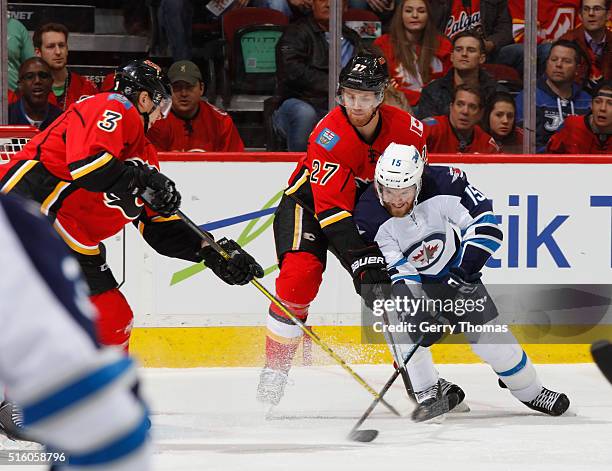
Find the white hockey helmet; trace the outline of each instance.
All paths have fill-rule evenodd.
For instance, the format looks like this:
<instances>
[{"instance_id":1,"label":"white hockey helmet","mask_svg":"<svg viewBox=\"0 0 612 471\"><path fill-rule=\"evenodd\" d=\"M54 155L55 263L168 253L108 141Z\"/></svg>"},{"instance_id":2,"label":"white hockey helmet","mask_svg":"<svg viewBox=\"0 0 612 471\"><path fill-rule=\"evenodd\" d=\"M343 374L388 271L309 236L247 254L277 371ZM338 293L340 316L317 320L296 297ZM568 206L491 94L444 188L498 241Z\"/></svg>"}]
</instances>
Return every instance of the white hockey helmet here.
<instances>
[{"instance_id":1,"label":"white hockey helmet","mask_svg":"<svg viewBox=\"0 0 612 471\"><path fill-rule=\"evenodd\" d=\"M415 192L414 205L416 203L421 186L421 179L425 164L424 157L415 146L390 143L378 160L375 170L375 187L381 203L384 206L383 193L383 188L395 190L405 189L415 186Z\"/></svg>"}]
</instances>

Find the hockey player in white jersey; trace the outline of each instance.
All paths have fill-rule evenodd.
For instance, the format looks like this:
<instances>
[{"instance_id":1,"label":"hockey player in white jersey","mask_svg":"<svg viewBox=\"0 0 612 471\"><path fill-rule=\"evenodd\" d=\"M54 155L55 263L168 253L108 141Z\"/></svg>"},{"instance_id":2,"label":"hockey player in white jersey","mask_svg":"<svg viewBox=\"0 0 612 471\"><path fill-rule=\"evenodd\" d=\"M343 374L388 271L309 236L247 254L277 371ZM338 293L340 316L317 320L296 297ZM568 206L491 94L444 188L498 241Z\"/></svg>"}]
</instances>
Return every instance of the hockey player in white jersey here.
<instances>
[{"instance_id":1,"label":"hockey player in white jersey","mask_svg":"<svg viewBox=\"0 0 612 471\"><path fill-rule=\"evenodd\" d=\"M388 265L394 295L414 298L479 300L482 308L462 317L457 312L441 316L451 325L464 321L494 327L498 312L480 279L482 268L488 259L501 245L503 236L492 210L492 202L468 182L464 172L457 168L426 165L426 150L392 143L378 160L375 172L375 182L363 194L355 209L354 218L364 239L378 244ZM490 328L491 333L465 334L474 352L494 369L502 387L507 387L513 396L530 408L553 416L562 415L570 405L566 395L544 388L529 358L509 330ZM422 338L418 349L407 368L418 404L413 418L429 416L426 411L441 397L438 376L428 347L442 337L442 321L424 309L407 316L399 312L394 322L407 322L416 326L415 333L393 334L393 340L404 358L412 345Z\"/></svg>"},{"instance_id":2,"label":"hockey player in white jersey","mask_svg":"<svg viewBox=\"0 0 612 471\"><path fill-rule=\"evenodd\" d=\"M112 471L149 469L150 447L148 436L149 421L146 407L136 394L137 380L134 363L120 351L99 348L94 336L93 311L77 262L67 254L66 247L46 219L41 218L37 208L16 197L0 195L0 332L0 382L6 390L7 398L19 405L23 412L23 426L20 435L47 445L59 458L54 464L53 470L73 470L80 469Z\"/></svg>"}]
</instances>

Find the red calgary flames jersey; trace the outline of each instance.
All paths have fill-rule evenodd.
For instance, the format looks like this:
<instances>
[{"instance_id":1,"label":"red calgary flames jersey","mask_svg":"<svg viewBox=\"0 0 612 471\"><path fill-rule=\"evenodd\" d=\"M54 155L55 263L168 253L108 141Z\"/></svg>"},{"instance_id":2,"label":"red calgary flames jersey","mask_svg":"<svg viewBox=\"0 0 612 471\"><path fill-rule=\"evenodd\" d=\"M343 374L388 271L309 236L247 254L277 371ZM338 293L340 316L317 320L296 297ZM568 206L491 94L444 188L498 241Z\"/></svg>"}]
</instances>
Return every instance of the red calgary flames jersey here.
<instances>
[{"instance_id":1,"label":"red calgary flames jersey","mask_svg":"<svg viewBox=\"0 0 612 471\"><path fill-rule=\"evenodd\" d=\"M578 20L577 12L580 5L580 0L539 0L537 17L538 23L538 39L543 40L547 39L553 41L559 39L561 36L575 27ZM516 42L523 42L524 38L525 14L525 0L509 0L508 5L510 14L513 19L513 34Z\"/></svg>"},{"instance_id":2,"label":"red calgary flames jersey","mask_svg":"<svg viewBox=\"0 0 612 471\"><path fill-rule=\"evenodd\" d=\"M138 217L142 213L143 204L138 198L85 190L82 182L98 178L104 180L104 170L116 160L159 167L155 148L145 139L143 125L138 112L132 103L122 94L104 93L89 97L73 105L44 131L34 137L22 151L13 156L9 162L0 166L0 191L6 193L14 191L40 203L42 212L53 219L55 227L66 242L73 250L88 255L99 254L98 245L100 241L115 234L128 222ZM98 185L102 188L110 186L113 182L100 181Z\"/></svg>"},{"instance_id":3,"label":"red calgary flames jersey","mask_svg":"<svg viewBox=\"0 0 612 471\"><path fill-rule=\"evenodd\" d=\"M499 153L499 149L493 137L488 134L477 125L474 128L473 135L471 141L466 141L460 140L454 131L447 116L437 116L432 118L428 118L424 120L428 150L432 153Z\"/></svg>"},{"instance_id":4,"label":"red calgary flames jersey","mask_svg":"<svg viewBox=\"0 0 612 471\"><path fill-rule=\"evenodd\" d=\"M480 0L471 0L471 2L467 4L461 0L453 0L452 3L451 14L445 27L445 34L451 41L458 33L475 28L481 24Z\"/></svg>"},{"instance_id":5,"label":"red calgary flames jersey","mask_svg":"<svg viewBox=\"0 0 612 471\"><path fill-rule=\"evenodd\" d=\"M371 143L365 142L359 133L350 123L342 107L337 107L321 120L310 135L307 152L298 165L290 179L286 195L293 195L303 206L314 210L322 228L350 216L362 188L374 179L374 171L377 160L390 143L413 145L426 156L426 148L423 124L411 115L395 107L384 105L380 107L380 119Z\"/></svg>"},{"instance_id":6,"label":"red calgary flames jersey","mask_svg":"<svg viewBox=\"0 0 612 471\"><path fill-rule=\"evenodd\" d=\"M603 134L595 134L589 125L591 114L584 116L570 116L566 118L562 126L551 138L547 146L547 152L561 154L612 154L612 139L609 135Z\"/></svg>"},{"instance_id":7,"label":"red calgary flames jersey","mask_svg":"<svg viewBox=\"0 0 612 471\"><path fill-rule=\"evenodd\" d=\"M229 114L201 100L197 114L190 120L183 119L172 113L164 120L157 121L147 133L147 137L159 151L176 151L181 152L194 151L217 152L244 152L244 146L239 134Z\"/></svg>"}]
</instances>

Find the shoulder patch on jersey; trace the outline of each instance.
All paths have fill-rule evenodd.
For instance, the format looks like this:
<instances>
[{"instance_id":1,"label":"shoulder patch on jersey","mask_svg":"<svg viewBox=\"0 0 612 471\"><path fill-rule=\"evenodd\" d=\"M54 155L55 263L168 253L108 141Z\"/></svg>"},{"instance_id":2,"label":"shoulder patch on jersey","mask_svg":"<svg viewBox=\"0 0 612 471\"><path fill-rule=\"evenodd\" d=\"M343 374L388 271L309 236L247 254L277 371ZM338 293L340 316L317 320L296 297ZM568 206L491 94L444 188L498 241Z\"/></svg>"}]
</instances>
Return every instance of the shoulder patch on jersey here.
<instances>
[{"instance_id":1,"label":"shoulder patch on jersey","mask_svg":"<svg viewBox=\"0 0 612 471\"><path fill-rule=\"evenodd\" d=\"M452 179L451 182L452 183L459 179L465 179L465 175L463 171L461 169L454 167L449 167L449 173Z\"/></svg>"},{"instance_id":2,"label":"shoulder patch on jersey","mask_svg":"<svg viewBox=\"0 0 612 471\"><path fill-rule=\"evenodd\" d=\"M439 124L437 120L436 119L432 117L429 117L422 120L422 123L428 126L433 126Z\"/></svg>"},{"instance_id":3,"label":"shoulder patch on jersey","mask_svg":"<svg viewBox=\"0 0 612 471\"><path fill-rule=\"evenodd\" d=\"M331 151L338 142L340 140L340 136L339 136L327 128L324 128L319 134L316 139L316 143L323 147L328 151Z\"/></svg>"},{"instance_id":4,"label":"shoulder patch on jersey","mask_svg":"<svg viewBox=\"0 0 612 471\"><path fill-rule=\"evenodd\" d=\"M420 137L422 137L424 128L423 127L423 123L419 120L413 116L411 114L411 121L410 130L417 134Z\"/></svg>"},{"instance_id":5,"label":"shoulder patch on jersey","mask_svg":"<svg viewBox=\"0 0 612 471\"><path fill-rule=\"evenodd\" d=\"M109 95L107 99L109 101L113 101L111 100L117 101L123 104L126 109L130 109L133 105L129 100L128 98L123 95L115 93L113 93Z\"/></svg>"}]
</instances>

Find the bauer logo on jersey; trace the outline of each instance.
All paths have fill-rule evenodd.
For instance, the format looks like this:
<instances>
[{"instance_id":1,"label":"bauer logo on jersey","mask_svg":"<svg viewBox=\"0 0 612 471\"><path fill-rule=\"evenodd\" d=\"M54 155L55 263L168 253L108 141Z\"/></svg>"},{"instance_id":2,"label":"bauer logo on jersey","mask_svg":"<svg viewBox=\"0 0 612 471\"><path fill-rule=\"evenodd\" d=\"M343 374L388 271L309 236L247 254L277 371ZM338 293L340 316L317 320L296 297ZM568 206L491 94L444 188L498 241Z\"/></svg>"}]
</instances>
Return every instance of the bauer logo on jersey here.
<instances>
[{"instance_id":1,"label":"bauer logo on jersey","mask_svg":"<svg viewBox=\"0 0 612 471\"><path fill-rule=\"evenodd\" d=\"M433 265L437 262L444 252L445 241L446 237L445 234L439 233L435 233L413 245L404 253L408 262L418 270L421 271L425 270Z\"/></svg>"},{"instance_id":2,"label":"bauer logo on jersey","mask_svg":"<svg viewBox=\"0 0 612 471\"><path fill-rule=\"evenodd\" d=\"M340 137L327 128L326 128L321 131L315 142L324 148L330 152L337 143L340 139Z\"/></svg>"}]
</instances>

